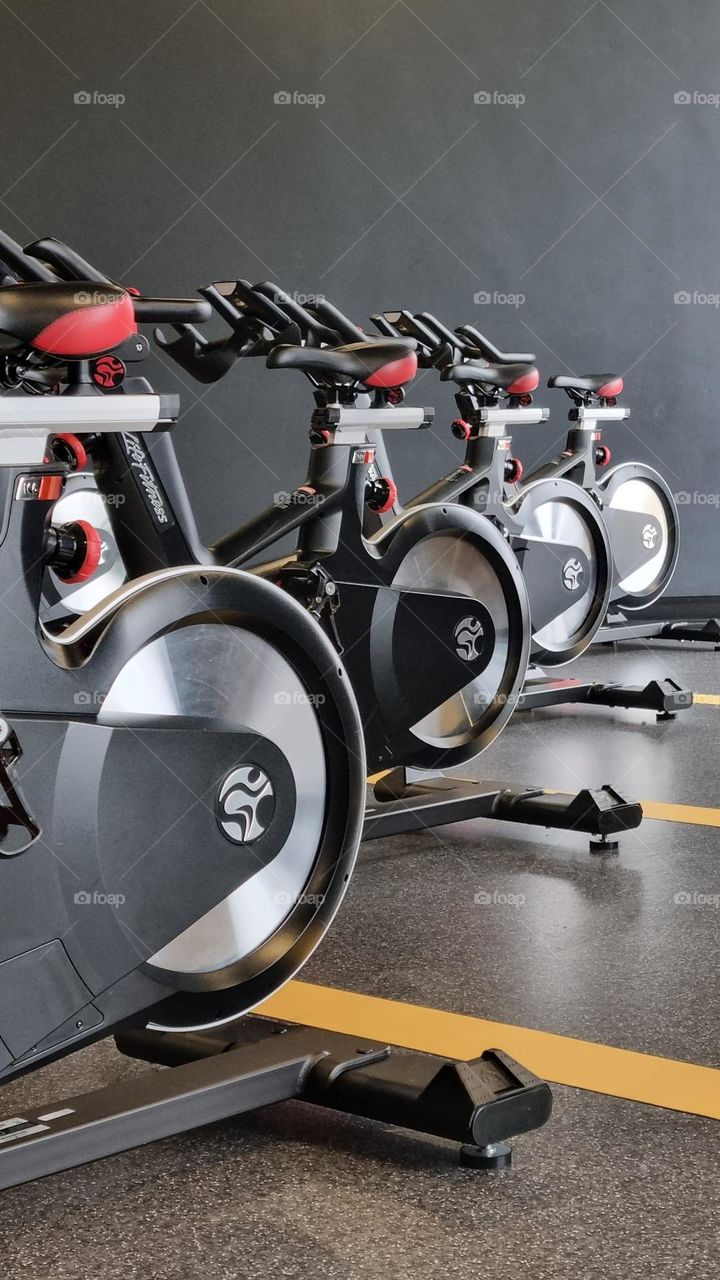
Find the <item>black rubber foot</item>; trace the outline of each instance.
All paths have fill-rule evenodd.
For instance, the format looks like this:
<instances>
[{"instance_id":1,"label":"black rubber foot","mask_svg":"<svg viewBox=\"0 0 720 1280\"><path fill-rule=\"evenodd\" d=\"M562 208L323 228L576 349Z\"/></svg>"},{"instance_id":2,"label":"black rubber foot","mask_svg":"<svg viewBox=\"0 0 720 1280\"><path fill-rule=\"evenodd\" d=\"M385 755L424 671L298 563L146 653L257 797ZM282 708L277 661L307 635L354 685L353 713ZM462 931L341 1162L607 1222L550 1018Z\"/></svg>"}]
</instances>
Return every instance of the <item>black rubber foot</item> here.
<instances>
[{"instance_id":1,"label":"black rubber foot","mask_svg":"<svg viewBox=\"0 0 720 1280\"><path fill-rule=\"evenodd\" d=\"M511 1167L512 1161L512 1148L507 1144L498 1142L484 1147L480 1147L465 1143L460 1149L459 1162L460 1166L491 1171L505 1169Z\"/></svg>"},{"instance_id":2,"label":"black rubber foot","mask_svg":"<svg viewBox=\"0 0 720 1280\"><path fill-rule=\"evenodd\" d=\"M619 840L604 834L592 836L589 841L589 850L592 855L619 854Z\"/></svg>"}]
</instances>

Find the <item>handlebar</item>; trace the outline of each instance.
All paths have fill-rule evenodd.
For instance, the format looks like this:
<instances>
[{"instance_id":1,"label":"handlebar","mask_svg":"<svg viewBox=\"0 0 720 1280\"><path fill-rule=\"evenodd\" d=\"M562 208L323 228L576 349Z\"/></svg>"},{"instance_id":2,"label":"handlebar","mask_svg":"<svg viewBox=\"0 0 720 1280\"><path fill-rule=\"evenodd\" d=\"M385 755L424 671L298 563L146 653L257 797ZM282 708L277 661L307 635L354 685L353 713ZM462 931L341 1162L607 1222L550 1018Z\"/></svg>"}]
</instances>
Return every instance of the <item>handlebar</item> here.
<instances>
[{"instance_id":1,"label":"handlebar","mask_svg":"<svg viewBox=\"0 0 720 1280\"><path fill-rule=\"evenodd\" d=\"M372 315L371 319L380 332L389 336L402 336L414 338L417 344L419 363L423 368L437 368L441 369L459 357L459 342L456 337L452 343L432 328L430 322L434 319L427 313L415 314L408 310L400 311L387 311L381 314ZM439 330L443 328L437 322Z\"/></svg>"},{"instance_id":2,"label":"handlebar","mask_svg":"<svg viewBox=\"0 0 720 1280\"><path fill-rule=\"evenodd\" d=\"M320 299L313 304L313 311L341 338L343 343L368 342L368 336L363 330L325 299Z\"/></svg>"},{"instance_id":3,"label":"handlebar","mask_svg":"<svg viewBox=\"0 0 720 1280\"><path fill-rule=\"evenodd\" d=\"M9 268L9 272L23 282L53 282L57 278L50 268L44 264L34 260L14 239L0 230L0 256L4 264Z\"/></svg>"},{"instance_id":4,"label":"handlebar","mask_svg":"<svg viewBox=\"0 0 720 1280\"><path fill-rule=\"evenodd\" d=\"M212 308L209 301L191 298L183 299L166 299L133 296L134 309L136 318L139 323L150 324L170 323L179 325L184 324L192 325L208 321L212 315Z\"/></svg>"},{"instance_id":5,"label":"handlebar","mask_svg":"<svg viewBox=\"0 0 720 1280\"><path fill-rule=\"evenodd\" d=\"M199 291L232 330L230 337L208 342L190 326L174 325L178 337L170 340L159 330L154 336L160 347L188 372L202 382L212 382L223 376L237 359L267 354L276 346L336 347L347 342L368 341L368 336L338 310L324 300L319 300L310 307L302 305L273 282L268 280L252 286L247 280L217 283Z\"/></svg>"},{"instance_id":6,"label":"handlebar","mask_svg":"<svg viewBox=\"0 0 720 1280\"><path fill-rule=\"evenodd\" d=\"M109 277L97 269L64 243L52 237L44 237L27 246L24 253L39 260L53 269L55 276L65 280L96 281L106 283L112 283Z\"/></svg>"},{"instance_id":7,"label":"handlebar","mask_svg":"<svg viewBox=\"0 0 720 1280\"><path fill-rule=\"evenodd\" d=\"M296 345L302 345L302 334L298 325L290 321L287 314L261 291L257 291L246 281L218 282L199 291L208 305L230 326L231 332L227 337L208 340L190 324L172 324L177 336L169 339L160 329L155 331L155 341L174 361L201 383L210 384L224 376L238 359L264 355L280 342Z\"/></svg>"},{"instance_id":8,"label":"handlebar","mask_svg":"<svg viewBox=\"0 0 720 1280\"><path fill-rule=\"evenodd\" d=\"M534 364L537 356L533 353L504 353L497 348L477 329L471 325L462 325L456 330L456 334L474 347L490 362L496 364Z\"/></svg>"},{"instance_id":9,"label":"handlebar","mask_svg":"<svg viewBox=\"0 0 720 1280\"><path fill-rule=\"evenodd\" d=\"M307 343L313 346L331 345L337 343L338 333L321 322L313 311L299 303L282 289L270 282L263 282L254 286L254 291L271 300L286 316L292 322L296 323Z\"/></svg>"}]
</instances>

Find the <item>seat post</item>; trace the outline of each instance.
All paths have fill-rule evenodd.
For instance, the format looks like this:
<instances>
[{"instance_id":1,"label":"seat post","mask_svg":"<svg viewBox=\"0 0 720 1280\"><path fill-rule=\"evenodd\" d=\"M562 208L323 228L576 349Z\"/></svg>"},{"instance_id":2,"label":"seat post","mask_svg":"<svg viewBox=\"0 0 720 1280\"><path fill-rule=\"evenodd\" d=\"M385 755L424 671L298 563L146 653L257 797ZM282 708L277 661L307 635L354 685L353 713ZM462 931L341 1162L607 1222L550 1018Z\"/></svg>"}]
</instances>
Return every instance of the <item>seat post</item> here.
<instances>
[{"instance_id":1,"label":"seat post","mask_svg":"<svg viewBox=\"0 0 720 1280\"><path fill-rule=\"evenodd\" d=\"M102 395L103 393L94 381L91 362L86 359L68 361L67 386L63 395Z\"/></svg>"},{"instance_id":2,"label":"seat post","mask_svg":"<svg viewBox=\"0 0 720 1280\"><path fill-rule=\"evenodd\" d=\"M590 488L595 483L598 460L605 447L601 444L602 438L602 425L607 422L626 420L630 415L630 409L624 406L575 405L569 412L570 427L567 438L565 456L572 460L566 473L584 488Z\"/></svg>"}]
</instances>

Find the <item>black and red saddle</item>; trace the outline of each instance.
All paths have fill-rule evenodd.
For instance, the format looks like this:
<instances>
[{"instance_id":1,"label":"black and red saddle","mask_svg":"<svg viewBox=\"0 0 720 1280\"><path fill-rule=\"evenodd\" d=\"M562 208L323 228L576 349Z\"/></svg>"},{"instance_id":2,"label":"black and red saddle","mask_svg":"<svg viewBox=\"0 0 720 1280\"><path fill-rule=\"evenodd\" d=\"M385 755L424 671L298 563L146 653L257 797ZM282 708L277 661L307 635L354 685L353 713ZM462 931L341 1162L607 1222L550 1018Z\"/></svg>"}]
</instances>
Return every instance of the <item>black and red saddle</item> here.
<instances>
[{"instance_id":1,"label":"black and red saddle","mask_svg":"<svg viewBox=\"0 0 720 1280\"><path fill-rule=\"evenodd\" d=\"M137 329L133 299L127 291L117 285L74 281L69 283L37 283L0 288L0 352L24 349L64 359L89 359L113 350L127 340Z\"/></svg>"}]
</instances>

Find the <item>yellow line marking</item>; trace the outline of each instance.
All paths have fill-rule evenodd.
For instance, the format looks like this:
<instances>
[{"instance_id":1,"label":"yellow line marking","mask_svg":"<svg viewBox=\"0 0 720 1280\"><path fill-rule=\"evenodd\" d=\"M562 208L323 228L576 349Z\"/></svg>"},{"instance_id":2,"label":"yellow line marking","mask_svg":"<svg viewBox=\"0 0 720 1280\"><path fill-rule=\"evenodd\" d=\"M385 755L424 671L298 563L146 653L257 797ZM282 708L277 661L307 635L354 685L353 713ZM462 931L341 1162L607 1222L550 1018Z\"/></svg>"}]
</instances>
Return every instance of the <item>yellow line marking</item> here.
<instances>
[{"instance_id":1,"label":"yellow line marking","mask_svg":"<svg viewBox=\"0 0 720 1280\"><path fill-rule=\"evenodd\" d=\"M720 695L716 694L710 694L694 693L693 698L696 703L720 706Z\"/></svg>"},{"instance_id":2,"label":"yellow line marking","mask_svg":"<svg viewBox=\"0 0 720 1280\"><path fill-rule=\"evenodd\" d=\"M293 980L255 1011L264 1015L461 1060L472 1060L488 1048L501 1048L544 1080L593 1092L720 1120L720 1070L540 1031Z\"/></svg>"},{"instance_id":3,"label":"yellow line marking","mask_svg":"<svg viewBox=\"0 0 720 1280\"><path fill-rule=\"evenodd\" d=\"M644 818L675 823L713 827L720 827L720 809L716 808L650 801L641 801Z\"/></svg>"}]
</instances>

